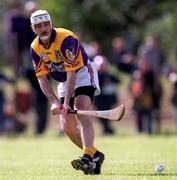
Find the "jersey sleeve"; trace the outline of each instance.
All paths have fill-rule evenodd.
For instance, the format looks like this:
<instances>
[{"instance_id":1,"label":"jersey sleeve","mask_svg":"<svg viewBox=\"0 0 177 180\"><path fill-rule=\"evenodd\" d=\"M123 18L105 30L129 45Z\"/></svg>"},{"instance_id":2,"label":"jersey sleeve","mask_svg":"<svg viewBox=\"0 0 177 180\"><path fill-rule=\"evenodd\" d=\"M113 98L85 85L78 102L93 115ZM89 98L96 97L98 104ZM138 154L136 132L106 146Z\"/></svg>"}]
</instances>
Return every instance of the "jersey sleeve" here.
<instances>
[{"instance_id":1,"label":"jersey sleeve","mask_svg":"<svg viewBox=\"0 0 177 180\"><path fill-rule=\"evenodd\" d=\"M35 52L33 48L31 46L30 51L30 55L32 59L32 63L37 77L39 76L48 74L48 70L45 64L41 59L39 55Z\"/></svg>"},{"instance_id":2,"label":"jersey sleeve","mask_svg":"<svg viewBox=\"0 0 177 180\"><path fill-rule=\"evenodd\" d=\"M70 36L65 37L61 45L61 52L62 54L65 67L65 70L68 71L72 71L77 70L84 66L82 54L81 56L81 47L79 41L76 36L72 35L68 35Z\"/></svg>"}]
</instances>

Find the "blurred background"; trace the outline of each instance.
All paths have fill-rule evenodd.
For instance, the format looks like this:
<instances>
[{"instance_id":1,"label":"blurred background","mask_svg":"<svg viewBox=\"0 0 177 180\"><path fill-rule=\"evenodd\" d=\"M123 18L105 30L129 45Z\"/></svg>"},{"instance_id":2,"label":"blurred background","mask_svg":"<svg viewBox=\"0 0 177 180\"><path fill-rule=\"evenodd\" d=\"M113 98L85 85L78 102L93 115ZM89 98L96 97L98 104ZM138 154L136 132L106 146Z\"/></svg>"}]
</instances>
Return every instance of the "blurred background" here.
<instances>
[{"instance_id":1,"label":"blurred background","mask_svg":"<svg viewBox=\"0 0 177 180\"><path fill-rule=\"evenodd\" d=\"M1 0L0 3L0 108L0 135L14 135L23 134L28 132L33 133L37 136L47 134L51 129L58 135L63 135L60 129L58 118L51 116L48 110L50 106L42 93L36 80L35 76L29 55L29 50L30 44L35 36L31 31L29 18L31 13L35 10L40 9L46 9L52 17L53 26L69 29L76 33L89 56L90 60L94 61L98 70L102 94L95 99L94 108L100 110L106 110L112 108L122 103L126 106L126 113L121 122L117 123L113 123L103 119L95 120L96 131L101 135L112 135L120 133L136 133L140 134L171 133L177 133L177 30L177 24L176 20L177 16L177 2L174 0L169 1L157 0L76 0L40 0L36 1L16 0ZM55 90L57 83L50 80Z\"/></svg>"}]
</instances>

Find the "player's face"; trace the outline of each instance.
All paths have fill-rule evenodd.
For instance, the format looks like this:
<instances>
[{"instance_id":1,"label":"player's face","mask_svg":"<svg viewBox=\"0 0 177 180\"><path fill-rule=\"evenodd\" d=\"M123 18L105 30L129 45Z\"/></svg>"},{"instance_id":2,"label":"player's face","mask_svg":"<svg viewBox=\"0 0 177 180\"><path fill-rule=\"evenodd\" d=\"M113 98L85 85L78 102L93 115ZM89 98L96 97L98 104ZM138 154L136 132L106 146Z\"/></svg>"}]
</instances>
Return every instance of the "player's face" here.
<instances>
[{"instance_id":1,"label":"player's face","mask_svg":"<svg viewBox=\"0 0 177 180\"><path fill-rule=\"evenodd\" d=\"M51 32L52 27L49 21L47 22L45 22L35 25L35 29L34 30L37 35L41 38L47 36L49 36Z\"/></svg>"}]
</instances>

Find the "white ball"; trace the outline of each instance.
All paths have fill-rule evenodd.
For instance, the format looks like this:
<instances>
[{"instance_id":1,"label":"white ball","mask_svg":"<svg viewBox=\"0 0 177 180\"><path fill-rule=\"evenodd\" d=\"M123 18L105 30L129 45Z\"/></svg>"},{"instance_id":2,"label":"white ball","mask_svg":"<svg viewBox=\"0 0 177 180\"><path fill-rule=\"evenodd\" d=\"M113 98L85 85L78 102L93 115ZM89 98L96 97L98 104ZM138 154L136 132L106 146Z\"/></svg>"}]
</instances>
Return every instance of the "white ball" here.
<instances>
[{"instance_id":1,"label":"white ball","mask_svg":"<svg viewBox=\"0 0 177 180\"><path fill-rule=\"evenodd\" d=\"M155 167L155 171L160 174L161 173L163 172L165 168L163 164L157 164Z\"/></svg>"}]
</instances>

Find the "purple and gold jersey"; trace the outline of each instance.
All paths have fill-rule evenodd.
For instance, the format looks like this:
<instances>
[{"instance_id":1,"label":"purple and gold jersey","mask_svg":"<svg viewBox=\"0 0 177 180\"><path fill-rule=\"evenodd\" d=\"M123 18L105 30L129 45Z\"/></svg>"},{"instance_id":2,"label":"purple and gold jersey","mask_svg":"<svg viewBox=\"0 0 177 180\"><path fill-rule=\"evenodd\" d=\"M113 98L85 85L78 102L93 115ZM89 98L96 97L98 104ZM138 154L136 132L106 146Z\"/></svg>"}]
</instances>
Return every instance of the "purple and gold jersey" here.
<instances>
[{"instance_id":1,"label":"purple and gold jersey","mask_svg":"<svg viewBox=\"0 0 177 180\"><path fill-rule=\"evenodd\" d=\"M54 79L57 81L62 82L66 81L66 72L69 71L76 71L85 66L87 66L88 61L88 57L75 34L72 32L68 30L61 28L53 28L51 34L50 40L50 44L46 47L38 37L35 38L31 45L30 52L35 71L37 77L42 75L46 75L48 74Z\"/></svg>"}]
</instances>

